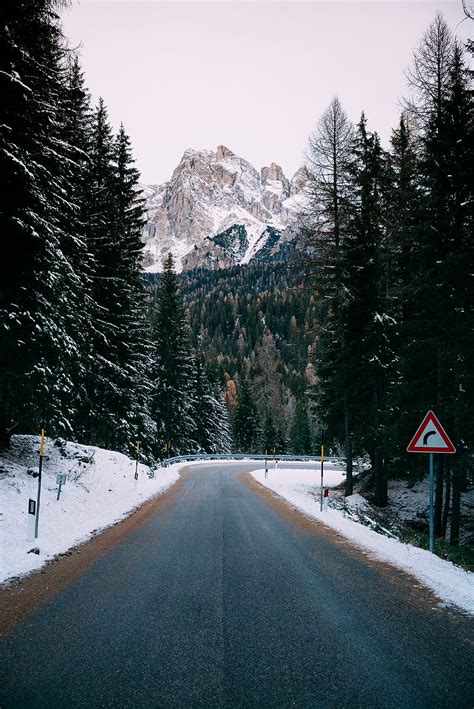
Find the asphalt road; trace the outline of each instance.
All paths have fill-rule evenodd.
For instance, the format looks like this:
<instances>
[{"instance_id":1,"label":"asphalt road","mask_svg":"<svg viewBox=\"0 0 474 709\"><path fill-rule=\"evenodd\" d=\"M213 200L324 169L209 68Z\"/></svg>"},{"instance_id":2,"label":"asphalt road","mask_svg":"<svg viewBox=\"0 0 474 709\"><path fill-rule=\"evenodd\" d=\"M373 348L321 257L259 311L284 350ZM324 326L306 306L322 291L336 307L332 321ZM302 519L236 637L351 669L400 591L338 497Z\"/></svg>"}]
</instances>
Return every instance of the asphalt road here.
<instances>
[{"instance_id":1,"label":"asphalt road","mask_svg":"<svg viewBox=\"0 0 474 709\"><path fill-rule=\"evenodd\" d=\"M322 530L248 485L241 474L253 466L220 464L194 469L168 494L157 510L1 641L0 665L2 676L0 707L46 707L225 707L431 707L473 707L474 652L472 626L466 616L439 607L434 598L407 575L372 561L329 532Z\"/></svg>"}]
</instances>

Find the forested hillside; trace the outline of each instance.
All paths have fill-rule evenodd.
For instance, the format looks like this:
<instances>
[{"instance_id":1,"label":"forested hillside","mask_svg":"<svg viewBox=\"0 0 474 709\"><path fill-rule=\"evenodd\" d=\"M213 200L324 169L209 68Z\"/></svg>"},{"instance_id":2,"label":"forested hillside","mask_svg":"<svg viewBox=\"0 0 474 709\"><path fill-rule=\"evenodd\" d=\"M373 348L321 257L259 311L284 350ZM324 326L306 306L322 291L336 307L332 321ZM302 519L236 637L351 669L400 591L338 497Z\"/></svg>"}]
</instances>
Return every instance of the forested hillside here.
<instances>
[{"instance_id":1,"label":"forested hillside","mask_svg":"<svg viewBox=\"0 0 474 709\"><path fill-rule=\"evenodd\" d=\"M240 383L246 378L250 379L249 395L256 408L253 417L253 430L249 444L254 451L274 450L281 452L309 453L318 451L320 444L317 422L314 414L315 388L314 357L316 298L304 273L302 258L293 253L288 262L266 263L256 262L218 271L198 270L181 273L180 284L187 310L193 345L202 352L208 375L217 387L225 387L225 396L232 416L238 404ZM161 276L149 274L148 278L153 295ZM237 447L241 449L238 430L234 427ZM299 418L299 425L293 426L296 414Z\"/></svg>"}]
</instances>

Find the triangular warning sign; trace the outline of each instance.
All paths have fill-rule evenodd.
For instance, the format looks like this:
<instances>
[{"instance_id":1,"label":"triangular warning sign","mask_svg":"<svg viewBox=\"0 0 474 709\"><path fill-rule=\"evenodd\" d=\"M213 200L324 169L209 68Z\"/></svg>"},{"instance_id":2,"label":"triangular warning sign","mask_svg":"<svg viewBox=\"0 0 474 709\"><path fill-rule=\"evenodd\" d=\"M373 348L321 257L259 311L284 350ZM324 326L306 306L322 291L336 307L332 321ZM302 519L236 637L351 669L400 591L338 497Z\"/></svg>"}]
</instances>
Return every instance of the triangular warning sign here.
<instances>
[{"instance_id":1,"label":"triangular warning sign","mask_svg":"<svg viewBox=\"0 0 474 709\"><path fill-rule=\"evenodd\" d=\"M455 453L456 449L441 425L433 411L429 411L426 415L406 450L411 453Z\"/></svg>"}]
</instances>

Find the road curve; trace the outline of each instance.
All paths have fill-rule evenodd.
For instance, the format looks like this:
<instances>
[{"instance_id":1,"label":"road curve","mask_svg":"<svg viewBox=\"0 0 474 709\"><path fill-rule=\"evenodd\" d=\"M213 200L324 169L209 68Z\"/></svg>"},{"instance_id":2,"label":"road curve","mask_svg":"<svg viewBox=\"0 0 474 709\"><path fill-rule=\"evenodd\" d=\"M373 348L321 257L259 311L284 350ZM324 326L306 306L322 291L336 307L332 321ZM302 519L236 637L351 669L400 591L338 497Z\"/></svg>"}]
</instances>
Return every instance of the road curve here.
<instances>
[{"instance_id":1,"label":"road curve","mask_svg":"<svg viewBox=\"0 0 474 709\"><path fill-rule=\"evenodd\" d=\"M1 641L1 708L106 707L272 707L404 707L473 707L474 646L471 620L457 612L439 607L432 595L404 573L371 560L332 533L304 519L249 482L245 473L256 465L218 463L187 470L180 484L168 492L158 508Z\"/></svg>"}]
</instances>

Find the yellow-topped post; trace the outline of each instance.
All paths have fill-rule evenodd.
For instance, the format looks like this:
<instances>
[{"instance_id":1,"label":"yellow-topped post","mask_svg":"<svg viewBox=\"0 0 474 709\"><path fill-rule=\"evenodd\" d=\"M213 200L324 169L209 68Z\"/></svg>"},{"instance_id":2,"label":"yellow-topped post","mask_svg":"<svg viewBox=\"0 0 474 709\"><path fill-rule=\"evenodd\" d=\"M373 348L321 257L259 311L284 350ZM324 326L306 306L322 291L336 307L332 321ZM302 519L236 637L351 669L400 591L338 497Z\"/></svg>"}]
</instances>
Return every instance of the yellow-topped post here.
<instances>
[{"instance_id":1,"label":"yellow-topped post","mask_svg":"<svg viewBox=\"0 0 474 709\"><path fill-rule=\"evenodd\" d=\"M35 538L38 538L39 519L40 503L41 489L42 471L42 467L44 452L44 446L45 430L42 426L40 435L39 468L38 483L37 498L36 509L35 532Z\"/></svg>"}]
</instances>

